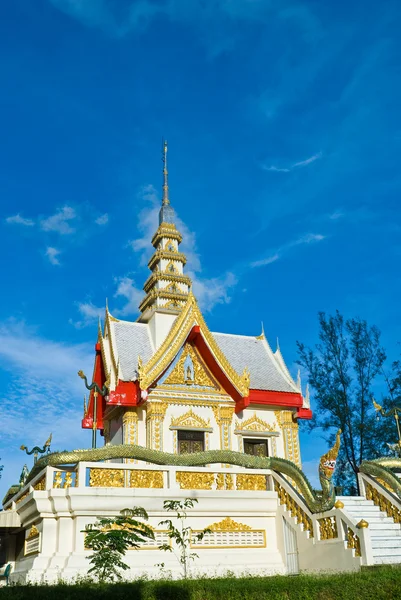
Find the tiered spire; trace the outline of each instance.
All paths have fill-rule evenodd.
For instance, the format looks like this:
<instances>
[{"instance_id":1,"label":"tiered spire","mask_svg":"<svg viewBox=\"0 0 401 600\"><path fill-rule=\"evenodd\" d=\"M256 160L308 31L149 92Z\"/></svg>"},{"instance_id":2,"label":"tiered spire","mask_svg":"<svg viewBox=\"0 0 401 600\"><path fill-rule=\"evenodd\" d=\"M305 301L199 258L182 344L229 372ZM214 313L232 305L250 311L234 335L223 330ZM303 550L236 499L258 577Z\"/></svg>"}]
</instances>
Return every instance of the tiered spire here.
<instances>
[{"instance_id":1,"label":"tiered spire","mask_svg":"<svg viewBox=\"0 0 401 600\"><path fill-rule=\"evenodd\" d=\"M186 262L186 256L179 251L179 245L182 241L182 237L175 224L175 213L170 203L168 180L167 151L167 141L163 141L162 153L163 171L162 204L159 214L159 226L151 241L155 251L148 264L152 273L144 285L144 290L147 294L139 307L142 314L139 320L147 321L155 311L178 314L185 303L190 289L191 281L188 277L184 275L183 269Z\"/></svg>"}]
</instances>

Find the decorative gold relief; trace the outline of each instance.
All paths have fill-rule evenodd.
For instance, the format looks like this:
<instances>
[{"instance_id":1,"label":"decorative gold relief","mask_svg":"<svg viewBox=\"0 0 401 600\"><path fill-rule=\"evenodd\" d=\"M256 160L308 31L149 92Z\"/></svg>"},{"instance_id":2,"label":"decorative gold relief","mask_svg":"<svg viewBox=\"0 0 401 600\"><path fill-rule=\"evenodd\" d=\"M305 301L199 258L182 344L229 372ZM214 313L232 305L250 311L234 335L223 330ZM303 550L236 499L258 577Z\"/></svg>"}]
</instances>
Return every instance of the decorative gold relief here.
<instances>
[{"instance_id":1,"label":"decorative gold relief","mask_svg":"<svg viewBox=\"0 0 401 600\"><path fill-rule=\"evenodd\" d=\"M394 522L401 524L401 510L369 483L365 481L365 486L366 496L367 500L372 500L375 505L379 506L380 510L386 513L388 517L393 518Z\"/></svg>"},{"instance_id":2,"label":"decorative gold relief","mask_svg":"<svg viewBox=\"0 0 401 600\"><path fill-rule=\"evenodd\" d=\"M23 494L15 501L17 505L19 503L27 497L29 493L29 490Z\"/></svg>"},{"instance_id":3,"label":"decorative gold relief","mask_svg":"<svg viewBox=\"0 0 401 600\"><path fill-rule=\"evenodd\" d=\"M34 487L34 490L43 491L46 489L46 477L44 476L37 482L36 483Z\"/></svg>"},{"instance_id":4,"label":"decorative gold relief","mask_svg":"<svg viewBox=\"0 0 401 600\"><path fill-rule=\"evenodd\" d=\"M361 550L359 537L353 532L351 528L348 527L347 536L347 548L355 550L355 556L357 557L361 557Z\"/></svg>"},{"instance_id":5,"label":"decorative gold relief","mask_svg":"<svg viewBox=\"0 0 401 600\"><path fill-rule=\"evenodd\" d=\"M64 483L63 488L67 488L72 487L72 473L70 472L65 472Z\"/></svg>"},{"instance_id":6,"label":"decorative gold relief","mask_svg":"<svg viewBox=\"0 0 401 600\"><path fill-rule=\"evenodd\" d=\"M171 417L171 423L170 428L175 427L179 427L187 429L210 429L210 419L207 421L194 413L191 408L189 411L182 415L176 418Z\"/></svg>"},{"instance_id":7,"label":"decorative gold relief","mask_svg":"<svg viewBox=\"0 0 401 600\"><path fill-rule=\"evenodd\" d=\"M32 525L30 529L29 533L26 539L31 539L36 537L39 536L39 532L36 526L34 525Z\"/></svg>"},{"instance_id":8,"label":"decorative gold relief","mask_svg":"<svg viewBox=\"0 0 401 600\"><path fill-rule=\"evenodd\" d=\"M280 505L284 505L287 511L289 511L292 517L296 519L298 525L303 525L303 530L309 533L309 537L314 537L313 524L312 520L302 508L290 494L282 487L278 481L274 479L274 488L278 495Z\"/></svg>"},{"instance_id":9,"label":"decorative gold relief","mask_svg":"<svg viewBox=\"0 0 401 600\"><path fill-rule=\"evenodd\" d=\"M220 445L221 449L231 449L231 426L234 412L235 408L231 405L226 405L222 406L216 405L212 407L216 421L219 426L220 430Z\"/></svg>"},{"instance_id":10,"label":"decorative gold relief","mask_svg":"<svg viewBox=\"0 0 401 600\"><path fill-rule=\"evenodd\" d=\"M124 470L120 469L108 469L90 468L90 474L89 487L124 487Z\"/></svg>"},{"instance_id":11,"label":"decorative gold relief","mask_svg":"<svg viewBox=\"0 0 401 600\"><path fill-rule=\"evenodd\" d=\"M293 411L275 411L277 421L282 430L284 445L286 459L290 460L300 467L301 466L298 431L298 423L293 418Z\"/></svg>"},{"instance_id":12,"label":"decorative gold relief","mask_svg":"<svg viewBox=\"0 0 401 600\"><path fill-rule=\"evenodd\" d=\"M158 450L162 450L163 448L162 425L168 405L166 402L148 402L146 406L146 418L147 440L147 447Z\"/></svg>"},{"instance_id":13,"label":"decorative gold relief","mask_svg":"<svg viewBox=\"0 0 401 600\"><path fill-rule=\"evenodd\" d=\"M236 474L236 489L240 490L267 491L267 477L264 475L256 475L240 474Z\"/></svg>"},{"instance_id":14,"label":"decorative gold relief","mask_svg":"<svg viewBox=\"0 0 401 600\"><path fill-rule=\"evenodd\" d=\"M232 490L234 489L234 485L233 476L230 474L218 473L216 479L216 484L217 490Z\"/></svg>"},{"instance_id":15,"label":"decorative gold relief","mask_svg":"<svg viewBox=\"0 0 401 600\"><path fill-rule=\"evenodd\" d=\"M319 524L320 540L326 540L338 538L337 522L335 517L328 517L317 520Z\"/></svg>"},{"instance_id":16,"label":"decorative gold relief","mask_svg":"<svg viewBox=\"0 0 401 600\"><path fill-rule=\"evenodd\" d=\"M209 525L206 529L210 529L212 531L252 531L252 527L245 524L236 522L231 517L227 517L220 522Z\"/></svg>"},{"instance_id":17,"label":"decorative gold relief","mask_svg":"<svg viewBox=\"0 0 401 600\"><path fill-rule=\"evenodd\" d=\"M221 351L212 334L207 327L202 314L197 305L195 298L191 292L188 296L185 306L175 321L170 331L165 340L145 366L140 381L141 389L147 389L165 370L175 357L187 338L189 333L194 325L198 325L215 359L231 382L238 391L243 397L247 397L249 393L249 388L241 377L234 369Z\"/></svg>"},{"instance_id":18,"label":"decorative gold relief","mask_svg":"<svg viewBox=\"0 0 401 600\"><path fill-rule=\"evenodd\" d=\"M130 488L163 488L163 471L141 470L133 470L130 474Z\"/></svg>"},{"instance_id":19,"label":"decorative gold relief","mask_svg":"<svg viewBox=\"0 0 401 600\"><path fill-rule=\"evenodd\" d=\"M215 382L205 366L200 359L199 355L190 343L186 343L184 347L181 356L176 365L164 382L164 384L171 385L194 385L219 389L219 385ZM185 365L187 362L187 368Z\"/></svg>"},{"instance_id":20,"label":"decorative gold relief","mask_svg":"<svg viewBox=\"0 0 401 600\"><path fill-rule=\"evenodd\" d=\"M135 409L131 408L126 410L123 416L123 434L124 444L131 445L138 445L138 415ZM124 459L124 463L135 463L139 461L132 459ZM140 357L138 357L138 366L140 362Z\"/></svg>"},{"instance_id":21,"label":"decorative gold relief","mask_svg":"<svg viewBox=\"0 0 401 600\"><path fill-rule=\"evenodd\" d=\"M57 471L54 473L53 484L53 488L58 489L60 489L62 486L62 473L61 471Z\"/></svg>"},{"instance_id":22,"label":"decorative gold relief","mask_svg":"<svg viewBox=\"0 0 401 600\"><path fill-rule=\"evenodd\" d=\"M182 472L180 471L176 473L176 480L180 485L180 489L200 489L211 490L214 483L215 474L207 472Z\"/></svg>"},{"instance_id":23,"label":"decorative gold relief","mask_svg":"<svg viewBox=\"0 0 401 600\"><path fill-rule=\"evenodd\" d=\"M240 431L263 432L268 431L270 432L277 431L277 425L275 424L271 425L257 416L255 411L253 416L246 420L242 422L237 419L235 423L235 432Z\"/></svg>"}]
</instances>

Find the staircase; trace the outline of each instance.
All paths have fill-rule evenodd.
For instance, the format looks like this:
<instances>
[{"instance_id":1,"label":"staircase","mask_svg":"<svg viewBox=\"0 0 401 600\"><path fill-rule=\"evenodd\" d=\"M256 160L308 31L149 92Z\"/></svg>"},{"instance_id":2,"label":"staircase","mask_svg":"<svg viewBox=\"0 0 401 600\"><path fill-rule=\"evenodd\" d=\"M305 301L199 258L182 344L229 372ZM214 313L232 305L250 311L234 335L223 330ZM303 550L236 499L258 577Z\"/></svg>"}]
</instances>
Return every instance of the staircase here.
<instances>
[{"instance_id":1,"label":"staircase","mask_svg":"<svg viewBox=\"0 0 401 600\"><path fill-rule=\"evenodd\" d=\"M368 500L363 496L342 496L336 498L344 504L344 509L352 520L357 524L362 519L368 522L372 548L373 558L373 564L396 564L401 563L401 525L396 523L376 506L372 500Z\"/></svg>"}]
</instances>

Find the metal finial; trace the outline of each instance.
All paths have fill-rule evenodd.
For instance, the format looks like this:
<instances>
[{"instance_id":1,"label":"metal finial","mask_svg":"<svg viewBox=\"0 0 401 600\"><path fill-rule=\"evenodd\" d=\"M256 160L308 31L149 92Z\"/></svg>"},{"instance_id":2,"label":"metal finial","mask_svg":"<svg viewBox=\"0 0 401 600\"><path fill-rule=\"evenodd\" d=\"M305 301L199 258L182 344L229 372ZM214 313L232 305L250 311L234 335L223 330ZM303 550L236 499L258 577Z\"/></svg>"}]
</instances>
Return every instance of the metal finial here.
<instances>
[{"instance_id":1,"label":"metal finial","mask_svg":"<svg viewBox=\"0 0 401 600\"><path fill-rule=\"evenodd\" d=\"M164 206L170 204L169 197L168 178L167 155L167 151L168 147L167 144L167 140L162 140L162 150L163 172L163 186L162 205Z\"/></svg>"}]
</instances>

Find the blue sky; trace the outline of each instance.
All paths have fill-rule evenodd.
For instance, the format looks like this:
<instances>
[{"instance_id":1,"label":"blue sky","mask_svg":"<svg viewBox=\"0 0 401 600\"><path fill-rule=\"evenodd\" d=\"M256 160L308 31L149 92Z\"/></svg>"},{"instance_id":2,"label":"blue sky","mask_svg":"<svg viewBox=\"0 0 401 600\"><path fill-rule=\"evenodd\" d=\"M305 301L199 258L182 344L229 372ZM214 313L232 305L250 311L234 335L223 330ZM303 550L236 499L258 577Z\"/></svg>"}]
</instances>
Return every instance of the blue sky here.
<instances>
[{"instance_id":1,"label":"blue sky","mask_svg":"<svg viewBox=\"0 0 401 600\"><path fill-rule=\"evenodd\" d=\"M160 137L168 138L171 199L181 222L194 288L211 330L259 335L262 322L273 347L277 336L292 373L296 375L296 339L312 345L317 337L317 312L339 310L347 316L361 316L380 327L390 359L398 358L401 336L399 316L400 281L401 85L400 2L388 1L208 0L16 0L4 3L0 22L1 134L0 166L2 283L0 333L1 456L5 466L0 492L17 479L25 460L18 446L42 443L53 430L53 449L89 446L91 434L80 429L83 386L75 372L81 368L91 373L98 314L102 314L106 296L114 315L134 320L147 272L146 264L161 190ZM318 434L301 434L306 471L316 473L318 456L325 447Z\"/></svg>"}]
</instances>

